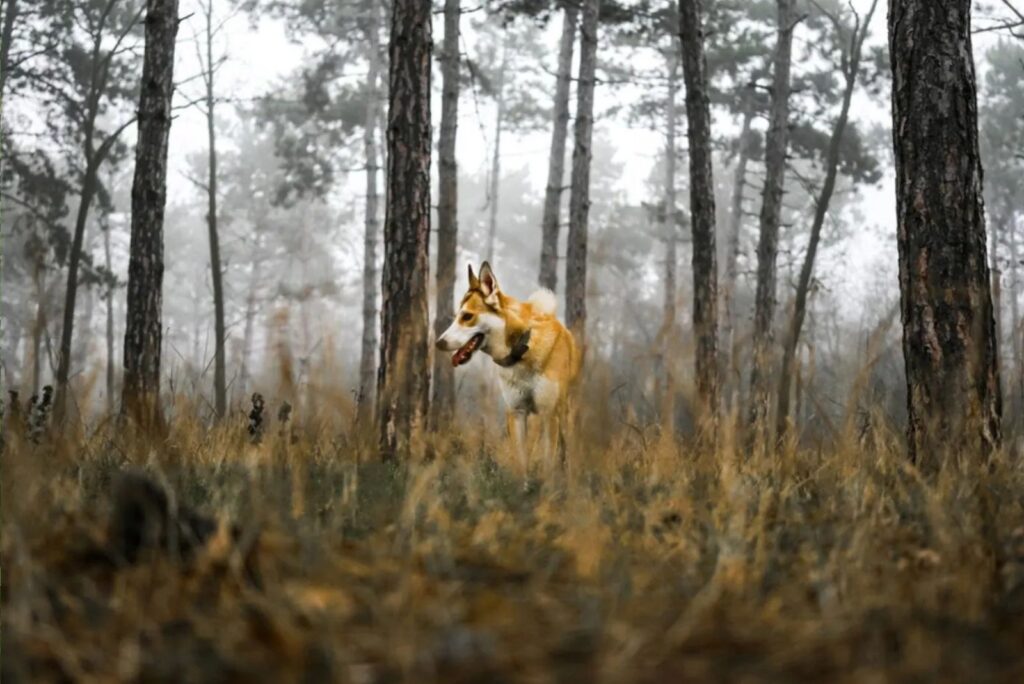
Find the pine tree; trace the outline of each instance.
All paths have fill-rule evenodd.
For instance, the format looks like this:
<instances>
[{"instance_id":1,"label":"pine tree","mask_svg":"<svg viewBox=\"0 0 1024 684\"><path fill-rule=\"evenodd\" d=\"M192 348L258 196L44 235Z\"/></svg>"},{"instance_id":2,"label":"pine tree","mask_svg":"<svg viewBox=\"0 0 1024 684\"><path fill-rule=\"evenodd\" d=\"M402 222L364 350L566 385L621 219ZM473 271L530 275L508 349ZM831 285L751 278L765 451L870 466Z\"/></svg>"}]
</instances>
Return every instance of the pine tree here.
<instances>
[{"instance_id":1,"label":"pine tree","mask_svg":"<svg viewBox=\"0 0 1024 684\"><path fill-rule=\"evenodd\" d=\"M997 350L988 266L978 136L975 73L971 46L970 1L892 0L889 17L889 36L893 83L893 134L895 155L901 304L909 418L908 437L911 456L925 468L936 468L947 458L986 456L999 447L1001 411Z\"/></svg>"},{"instance_id":2,"label":"pine tree","mask_svg":"<svg viewBox=\"0 0 1024 684\"><path fill-rule=\"evenodd\" d=\"M121 409L144 427L157 428L162 420L159 405L163 263L163 227L166 192L168 140L171 126L171 102L174 88L173 75L175 44L178 26L178 0L148 0L145 22L145 49L138 112L138 137L133 185L127 309L124 355L124 382Z\"/></svg>"},{"instance_id":3,"label":"pine tree","mask_svg":"<svg viewBox=\"0 0 1024 684\"><path fill-rule=\"evenodd\" d=\"M436 279L437 293L435 320L435 337L439 337L454 318L454 289L455 283L458 227L457 206L458 193L457 178L458 170L455 153L458 117L460 62L459 44L460 0L445 0L444 15L445 26L442 57L442 109L438 149L439 159L438 230ZM441 427L453 414L455 399L454 372L445 354L436 354L434 366L432 408L434 429Z\"/></svg>"},{"instance_id":4,"label":"pine tree","mask_svg":"<svg viewBox=\"0 0 1024 684\"><path fill-rule=\"evenodd\" d=\"M686 96L690 168L690 197L692 240L692 263L694 286L693 326L697 349L695 358L697 387L700 406L699 419L710 420L718 411L718 395L717 309L718 303L715 235L716 227L711 142L711 125L707 70L704 47L703 8L700 0L680 0L680 36Z\"/></svg>"},{"instance_id":5,"label":"pine tree","mask_svg":"<svg viewBox=\"0 0 1024 684\"><path fill-rule=\"evenodd\" d=\"M409 455L413 430L421 426L427 412L429 395L427 280L429 269L431 130L430 108L432 52L431 5L417 0L393 0L389 53L390 59L388 130L388 186L384 241L385 250L382 280L383 297L380 365L378 371L378 415L382 458L387 459Z\"/></svg>"},{"instance_id":6,"label":"pine tree","mask_svg":"<svg viewBox=\"0 0 1024 684\"><path fill-rule=\"evenodd\" d=\"M598 21L600 0L584 0L581 28L581 53L579 69L571 188L565 295L566 303L566 324L580 341L584 338L586 319L586 292L590 167L592 152L593 117L598 37Z\"/></svg>"}]
</instances>

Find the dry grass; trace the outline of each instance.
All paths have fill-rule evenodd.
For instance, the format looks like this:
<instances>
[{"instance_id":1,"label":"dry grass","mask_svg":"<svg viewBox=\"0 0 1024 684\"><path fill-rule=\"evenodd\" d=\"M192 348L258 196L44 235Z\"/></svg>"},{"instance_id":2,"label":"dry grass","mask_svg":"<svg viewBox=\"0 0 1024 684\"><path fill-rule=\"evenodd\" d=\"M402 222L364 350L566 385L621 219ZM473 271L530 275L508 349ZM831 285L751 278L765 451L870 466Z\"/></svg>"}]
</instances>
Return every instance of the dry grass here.
<instances>
[{"instance_id":1,"label":"dry grass","mask_svg":"<svg viewBox=\"0 0 1024 684\"><path fill-rule=\"evenodd\" d=\"M1023 681L1024 664L1024 467L998 459L992 470L959 465L925 481L903 460L897 440L883 431L841 442L826 454L791 448L774 459L746 459L731 447L728 431L716 453L695 450L634 426L590 432L567 474L537 472L526 489L493 437L475 437L476 428L431 442L436 458L399 467L377 463L356 437L322 419L312 419L287 436L270 427L261 446L250 445L244 424L207 431L180 406L168 440L154 447L108 426L66 441L9 439L3 459L3 681L263 682L582 681ZM112 536L110 520L132 514L112 511L112 488L119 470L130 467L147 472L171 494L171 509L201 511L220 523L193 551L167 539L129 565Z\"/></svg>"}]
</instances>

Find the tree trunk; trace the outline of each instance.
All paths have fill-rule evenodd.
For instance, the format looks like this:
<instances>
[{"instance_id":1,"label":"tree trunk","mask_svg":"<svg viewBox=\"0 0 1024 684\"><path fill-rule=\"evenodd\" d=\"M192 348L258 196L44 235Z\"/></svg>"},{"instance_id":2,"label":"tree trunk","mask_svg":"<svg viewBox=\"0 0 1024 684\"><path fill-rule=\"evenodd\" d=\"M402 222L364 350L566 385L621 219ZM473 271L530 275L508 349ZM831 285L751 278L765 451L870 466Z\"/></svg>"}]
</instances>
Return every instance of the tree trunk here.
<instances>
[{"instance_id":1,"label":"tree trunk","mask_svg":"<svg viewBox=\"0 0 1024 684\"><path fill-rule=\"evenodd\" d=\"M257 288L260 281L261 260L257 256L253 261L253 266L247 298L243 331L242 352L242 358L238 384L239 388L237 395L244 401L248 394L252 360L252 352L257 299ZM259 237L257 236L256 247L258 252Z\"/></svg>"},{"instance_id":2,"label":"tree trunk","mask_svg":"<svg viewBox=\"0 0 1024 684\"><path fill-rule=\"evenodd\" d=\"M994 320L994 328L997 350L1001 349L1005 342L1003 320L1002 293L1002 276L998 256L998 247L1000 240L1000 220L993 220L991 224L991 232L989 236L989 249L988 253L990 268L991 291ZM1002 394L1002 386L1000 386L1001 394L1001 400L1005 405L1006 398ZM997 358L997 363L1002 364L1002 360Z\"/></svg>"},{"instance_id":3,"label":"tree trunk","mask_svg":"<svg viewBox=\"0 0 1024 684\"><path fill-rule=\"evenodd\" d=\"M673 39L673 53L668 62L668 94L666 104L666 128L665 173L663 192L664 212L663 221L665 245L665 255L663 293L663 311L662 334L669 337L676 321L677 279L677 253L679 228L676 187L677 163L677 105L678 81L678 57L675 51L675 42Z\"/></svg>"},{"instance_id":4,"label":"tree trunk","mask_svg":"<svg viewBox=\"0 0 1024 684\"><path fill-rule=\"evenodd\" d=\"M824 224L837 180L842 141L848 121L849 112L859 73L862 49L877 3L873 1L862 25L858 23L849 39L849 47L843 46L842 68L845 84L840 112L833 126L825 161L826 173L824 181L815 202L815 213L810 231L808 246L799 275L793 309L783 346L783 356L777 395L776 436L780 441L788 429L792 375L803 323L805 318L816 256ZM836 38L842 42L845 37L840 33Z\"/></svg>"},{"instance_id":5,"label":"tree trunk","mask_svg":"<svg viewBox=\"0 0 1024 684\"><path fill-rule=\"evenodd\" d=\"M754 116L754 99L751 84L745 93L743 103L743 119L738 141L739 145L737 163L734 175L730 217L725 256L725 282L722 294L722 356L725 369L724 377L729 408L734 408L738 399L740 383L740 372L734 335L736 324L735 297L738 283L738 260L744 211L744 193L746 186L747 169L751 151L751 129Z\"/></svg>"},{"instance_id":6,"label":"tree trunk","mask_svg":"<svg viewBox=\"0 0 1024 684\"><path fill-rule=\"evenodd\" d=\"M3 24L0 30L0 103L3 102L9 68L9 59L13 36L13 32L19 9L18 0L5 0L4 4Z\"/></svg>"},{"instance_id":7,"label":"tree trunk","mask_svg":"<svg viewBox=\"0 0 1024 684\"><path fill-rule=\"evenodd\" d=\"M561 200L564 182L565 153L569 119L569 104L571 84L571 70L579 8L572 4L566 4L559 48L557 79L553 108L553 126L549 159L548 178L545 193L542 221L542 238L539 282L541 286L554 291L557 286L558 250Z\"/></svg>"},{"instance_id":8,"label":"tree trunk","mask_svg":"<svg viewBox=\"0 0 1024 684\"><path fill-rule=\"evenodd\" d=\"M1011 397L1009 409L1009 415L1018 416L1024 403L1024 382L1022 382L1022 361L1021 338L1022 334L1020 312L1018 300L1019 290L1018 268L1019 268L1015 225L1011 214L1011 219L1008 229L1008 245L1010 252L1010 298L1010 319L1011 329L1009 338L1013 362L1010 383Z\"/></svg>"},{"instance_id":9,"label":"tree trunk","mask_svg":"<svg viewBox=\"0 0 1024 684\"><path fill-rule=\"evenodd\" d=\"M132 193L131 232L124 358L124 377L122 397L122 411L144 427L158 428L162 421L159 403L163 261L163 223L166 198L167 154L170 128L175 42L178 26L178 0L148 0L145 28L145 48L138 114L138 137Z\"/></svg>"},{"instance_id":10,"label":"tree trunk","mask_svg":"<svg viewBox=\"0 0 1024 684\"><path fill-rule=\"evenodd\" d=\"M678 216L676 192L677 142L677 104L679 55L674 37L667 62L668 72L668 84L666 106L666 137L662 227L664 231L665 247L664 275L662 284L663 298L663 319L659 334L657 374L660 378L661 412L661 426L666 435L674 434L675 394L673 371L674 365L671 361L672 347L676 325L677 275Z\"/></svg>"},{"instance_id":11,"label":"tree trunk","mask_svg":"<svg viewBox=\"0 0 1024 684\"><path fill-rule=\"evenodd\" d=\"M380 98L379 88L380 80L380 2L372 0L366 32L369 47L366 108L364 116L363 144L366 167L366 185L363 272L362 331L359 378L358 403L359 417L363 423L372 419L374 380L378 339L378 317L379 277L377 269L377 247L380 231L377 181L380 166L376 132Z\"/></svg>"},{"instance_id":12,"label":"tree trunk","mask_svg":"<svg viewBox=\"0 0 1024 684\"><path fill-rule=\"evenodd\" d=\"M95 300L95 293L91 287L85 287L82 296L82 306L78 307L76 327L82 332L75 340L72 356L72 366L86 369L89 355L90 343L92 335L91 324L93 316Z\"/></svg>"},{"instance_id":13,"label":"tree trunk","mask_svg":"<svg viewBox=\"0 0 1024 684\"><path fill-rule=\"evenodd\" d=\"M385 223L381 355L378 373L378 410L381 455L385 460L410 454L413 430L420 427L426 414L429 397L428 338L428 279L429 269L431 126L430 110L432 51L431 24L431 5L417 0L393 0L391 25L388 130L388 191Z\"/></svg>"},{"instance_id":14,"label":"tree trunk","mask_svg":"<svg viewBox=\"0 0 1024 684\"><path fill-rule=\"evenodd\" d=\"M985 457L1000 445L1001 407L993 310L987 261L982 192L982 172L978 148L976 90L971 41L969 0L936 3L931 0L893 0L890 6L889 33L893 83L893 125L896 174L901 305L908 402L908 439L911 458L927 469L936 468L947 456Z\"/></svg>"},{"instance_id":15,"label":"tree trunk","mask_svg":"<svg viewBox=\"0 0 1024 684\"><path fill-rule=\"evenodd\" d=\"M700 0L680 0L680 31L683 71L685 81L690 167L690 195L692 239L692 266L694 282L693 324L696 341L695 367L699 405L698 420L712 421L718 410L717 289L716 219L711 146L711 122L704 48L703 11Z\"/></svg>"},{"instance_id":16,"label":"tree trunk","mask_svg":"<svg viewBox=\"0 0 1024 684\"><path fill-rule=\"evenodd\" d=\"M571 181L570 212L566 270L566 323L579 342L583 343L586 324L586 288L590 169L592 150L593 115L597 57L599 0L584 0L581 28L581 53L579 69Z\"/></svg>"},{"instance_id":17,"label":"tree trunk","mask_svg":"<svg viewBox=\"0 0 1024 684\"><path fill-rule=\"evenodd\" d=\"M90 58L91 78L88 91L85 96L85 115L83 129L83 155L84 167L80 197L68 260L68 271L57 368L55 380L56 390L53 411L55 422L64 421L69 387L74 320L78 283L78 270L81 259L85 231L91 204L97 191L99 170L122 133L135 119L130 119L105 137L97 148L95 137L95 124L100 112L100 101L108 83L109 70L103 67L113 55L102 53L105 23L117 0L109 0L100 23L92 37L92 46Z\"/></svg>"},{"instance_id":18,"label":"tree trunk","mask_svg":"<svg viewBox=\"0 0 1024 684\"><path fill-rule=\"evenodd\" d=\"M768 130L765 151L766 176L761 210L754 325L754 357L751 371L749 421L755 443L761 443L768 438L769 388L772 365L773 324L776 300L778 238L781 216L788 134L789 102L792 43L794 27L793 0L777 0L777 44L773 61L773 80Z\"/></svg>"},{"instance_id":19,"label":"tree trunk","mask_svg":"<svg viewBox=\"0 0 1024 684\"><path fill-rule=\"evenodd\" d=\"M108 415L112 415L115 408L114 392L115 388L115 372L114 347L115 343L114 332L114 283L112 282L107 284L104 295L106 311L106 371L105 375L106 395L106 409ZM104 253L106 272L113 277L110 237L111 228L108 226L104 231Z\"/></svg>"},{"instance_id":20,"label":"tree trunk","mask_svg":"<svg viewBox=\"0 0 1024 684\"><path fill-rule=\"evenodd\" d=\"M87 155L87 167L83 176L83 183L68 262L68 268L58 361L56 376L56 395L54 405L55 420L62 421L65 417L72 356L72 348L75 312L78 286L78 271L83 249L84 236L89 210L96 191L97 178L96 163L92 162L92 155Z\"/></svg>"},{"instance_id":21,"label":"tree trunk","mask_svg":"<svg viewBox=\"0 0 1024 684\"><path fill-rule=\"evenodd\" d=\"M34 278L36 293L36 313L32 336L32 394L38 393L41 386L42 360L41 353L43 335L48 325L45 306L46 299L45 270L41 252L36 261L34 269Z\"/></svg>"},{"instance_id":22,"label":"tree trunk","mask_svg":"<svg viewBox=\"0 0 1024 684\"><path fill-rule=\"evenodd\" d=\"M444 0L444 32L442 61L442 107L438 148L439 159L438 234L437 243L435 336L439 337L454 318L454 288L456 269L458 222L457 217L457 176L456 147L460 67L459 44L460 0ZM446 354L435 354L432 414L434 430L443 427L453 414L455 399L454 373Z\"/></svg>"},{"instance_id":23,"label":"tree trunk","mask_svg":"<svg viewBox=\"0 0 1024 684\"><path fill-rule=\"evenodd\" d=\"M502 59L496 81L496 104L495 133L490 182L489 195L490 193L488 232L485 255L485 260L493 263L495 255L495 247L500 199L500 175L501 169L500 162L502 130L504 125L505 103L504 93L508 58L508 51L507 42L502 43Z\"/></svg>"},{"instance_id":24,"label":"tree trunk","mask_svg":"<svg viewBox=\"0 0 1024 684\"><path fill-rule=\"evenodd\" d=\"M206 17L206 71L204 78L206 89L206 110L208 145L208 205L207 218L210 253L210 263L214 304L215 349L214 354L214 404L217 417L222 419L227 413L227 403L225 353L226 339L225 312L217 217L217 203L218 181L216 144L213 45L212 0L208 1L203 7Z\"/></svg>"}]
</instances>

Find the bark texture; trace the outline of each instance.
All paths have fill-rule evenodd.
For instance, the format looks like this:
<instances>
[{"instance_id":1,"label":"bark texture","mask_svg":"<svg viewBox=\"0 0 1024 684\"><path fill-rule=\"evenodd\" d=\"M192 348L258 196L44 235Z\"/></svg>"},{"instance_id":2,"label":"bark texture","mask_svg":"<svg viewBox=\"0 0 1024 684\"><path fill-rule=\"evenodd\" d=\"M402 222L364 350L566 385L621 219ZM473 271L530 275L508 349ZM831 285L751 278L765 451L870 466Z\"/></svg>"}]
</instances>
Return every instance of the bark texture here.
<instances>
[{"instance_id":1,"label":"bark texture","mask_svg":"<svg viewBox=\"0 0 1024 684\"><path fill-rule=\"evenodd\" d=\"M581 44L572 166L570 208L566 271L566 323L579 342L584 339L586 321L586 289L590 169L592 154L593 111L596 74L598 21L600 0L584 0L581 27Z\"/></svg>"},{"instance_id":2,"label":"bark texture","mask_svg":"<svg viewBox=\"0 0 1024 684\"><path fill-rule=\"evenodd\" d=\"M380 115L380 95L379 91L381 66L380 53L380 2L374 0L370 6L365 28L368 45L367 98L363 126L363 144L366 169L364 234L363 249L363 277L362 328L358 397L359 418L364 422L371 420L373 415L373 401L378 343L378 317L379 279L377 267L377 246L380 232L378 191L379 155L377 140L377 122Z\"/></svg>"},{"instance_id":3,"label":"bark texture","mask_svg":"<svg viewBox=\"0 0 1024 684\"><path fill-rule=\"evenodd\" d=\"M680 32L683 72L685 84L690 166L690 196L694 290L693 322L696 347L695 367L699 404L698 419L709 420L716 415L718 407L717 292L716 222L711 143L711 125L706 62L704 51L703 10L701 0L680 0Z\"/></svg>"},{"instance_id":4,"label":"bark texture","mask_svg":"<svg viewBox=\"0 0 1024 684\"><path fill-rule=\"evenodd\" d=\"M542 236L539 283L543 287L555 291L557 284L558 252L561 200L564 187L565 155L569 119L571 80L571 71L579 10L573 3L565 6L559 49L552 135L549 158L548 179L545 192L542 220Z\"/></svg>"},{"instance_id":5,"label":"bark texture","mask_svg":"<svg viewBox=\"0 0 1024 684\"><path fill-rule=\"evenodd\" d=\"M431 146L430 90L432 41L431 34L431 5L417 0L394 0L392 4L389 93L387 198L384 245L381 353L378 375L378 413L381 455L386 459L409 455L413 430L422 427L429 398L428 333L428 259L430 224L430 180Z\"/></svg>"},{"instance_id":6,"label":"bark texture","mask_svg":"<svg viewBox=\"0 0 1024 684\"><path fill-rule=\"evenodd\" d=\"M161 346L161 323L163 264L163 225L166 200L167 155L171 118L175 42L178 26L178 0L148 0L145 22L145 49L138 115L138 137L132 193L132 207L126 325L124 348L124 377L121 410L145 427L157 427L161 421L159 401Z\"/></svg>"},{"instance_id":7,"label":"bark texture","mask_svg":"<svg viewBox=\"0 0 1024 684\"><path fill-rule=\"evenodd\" d=\"M999 446L1001 410L994 321L988 269L977 126L976 84L972 55L969 0L891 0L889 20L889 35L893 82L893 130L896 171L901 312L909 413L908 440L911 457L924 467L935 467L948 458L985 456Z\"/></svg>"},{"instance_id":8,"label":"bark texture","mask_svg":"<svg viewBox=\"0 0 1024 684\"><path fill-rule=\"evenodd\" d=\"M873 1L862 25L858 19L851 31L843 25L838 17L833 18L833 24L842 47L841 71L845 82L839 115L833 125L825 160L826 174L821 188L815 200L815 212L810 231L808 245L798 278L794 304L783 345L783 355L778 388L776 416L776 438L781 439L788 430L790 397L795 363L803 324L806 317L807 307L816 256L823 228L837 180L842 141L848 123L849 113L860 69L862 49L878 0Z\"/></svg>"},{"instance_id":9,"label":"bark texture","mask_svg":"<svg viewBox=\"0 0 1024 684\"><path fill-rule=\"evenodd\" d=\"M762 443L768 437L765 433L770 407L770 381L772 370L773 323L776 303L778 238L781 216L788 134L791 59L794 24L793 0L777 0L777 43L773 61L773 80L769 120L765 151L766 176L760 218L753 343L754 355L751 373L749 421L755 441Z\"/></svg>"},{"instance_id":10,"label":"bark texture","mask_svg":"<svg viewBox=\"0 0 1024 684\"><path fill-rule=\"evenodd\" d=\"M454 288L456 268L458 226L457 215L457 177L456 146L460 68L459 45L460 0L445 0L443 51L441 58L442 86L442 105L438 151L439 156L438 233L437 243L435 337L439 337L454 318ZM446 354L435 354L432 406L433 425L436 430L441 427L451 418L455 402L454 370Z\"/></svg>"}]
</instances>

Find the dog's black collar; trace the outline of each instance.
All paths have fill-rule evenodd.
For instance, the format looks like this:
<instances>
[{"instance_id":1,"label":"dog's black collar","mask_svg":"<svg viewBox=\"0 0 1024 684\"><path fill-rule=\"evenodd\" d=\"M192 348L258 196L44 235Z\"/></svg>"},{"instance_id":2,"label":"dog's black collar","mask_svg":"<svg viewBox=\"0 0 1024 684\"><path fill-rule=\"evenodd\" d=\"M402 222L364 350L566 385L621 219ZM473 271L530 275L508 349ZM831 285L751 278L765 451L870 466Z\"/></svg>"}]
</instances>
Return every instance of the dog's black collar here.
<instances>
[{"instance_id":1,"label":"dog's black collar","mask_svg":"<svg viewBox=\"0 0 1024 684\"><path fill-rule=\"evenodd\" d=\"M512 367L522 360L529 349L529 342L531 335L531 330L527 329L513 344L510 353L502 359L495 358L494 362L503 367Z\"/></svg>"}]
</instances>

